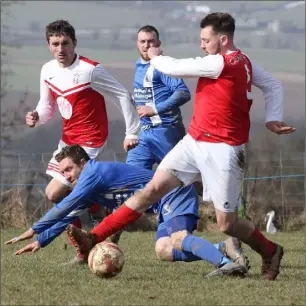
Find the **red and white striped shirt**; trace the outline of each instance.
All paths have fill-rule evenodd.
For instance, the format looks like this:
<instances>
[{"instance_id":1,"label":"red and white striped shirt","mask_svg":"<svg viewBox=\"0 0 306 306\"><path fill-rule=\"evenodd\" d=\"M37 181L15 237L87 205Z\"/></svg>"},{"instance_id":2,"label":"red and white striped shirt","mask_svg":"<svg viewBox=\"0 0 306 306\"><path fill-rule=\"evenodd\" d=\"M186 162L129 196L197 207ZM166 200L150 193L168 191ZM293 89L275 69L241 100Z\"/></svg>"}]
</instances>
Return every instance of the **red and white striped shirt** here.
<instances>
[{"instance_id":1,"label":"red and white striped shirt","mask_svg":"<svg viewBox=\"0 0 306 306\"><path fill-rule=\"evenodd\" d=\"M228 52L227 54L208 55L202 58L176 59L165 56L156 56L151 61L151 65L165 74L175 77L197 77L199 78L195 96L194 108L191 122L188 133L196 140L211 142L222 142L232 145L240 145L248 142L250 125L249 113L252 102L251 89L251 85L258 87L263 91L266 107L265 121L282 121L284 104L283 97L283 89L280 81L276 80L272 75L256 65L244 54L240 50Z\"/></svg>"},{"instance_id":2,"label":"red and white striped shirt","mask_svg":"<svg viewBox=\"0 0 306 306\"><path fill-rule=\"evenodd\" d=\"M133 139L137 139L140 125L139 117L129 92L120 84L98 63L82 56L77 55L76 59L71 66L64 68L60 67L56 59L50 61L43 66L41 71L40 86L40 99L36 109L39 115L39 123L44 124L53 117L56 103L63 120L63 129L62 140L69 145L74 144L90 147L101 147L105 142L108 136L108 120L105 102L112 101L121 106L126 124L126 138Z\"/></svg>"}]
</instances>

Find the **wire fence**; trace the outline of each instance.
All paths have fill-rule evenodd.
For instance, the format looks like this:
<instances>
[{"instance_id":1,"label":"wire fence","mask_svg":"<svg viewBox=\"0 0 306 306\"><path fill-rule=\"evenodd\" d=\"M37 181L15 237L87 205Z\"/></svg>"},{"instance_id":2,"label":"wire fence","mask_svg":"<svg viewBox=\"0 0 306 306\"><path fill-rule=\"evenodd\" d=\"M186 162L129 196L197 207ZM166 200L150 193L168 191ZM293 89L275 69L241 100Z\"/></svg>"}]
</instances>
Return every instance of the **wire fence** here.
<instances>
[{"instance_id":1,"label":"wire fence","mask_svg":"<svg viewBox=\"0 0 306 306\"><path fill-rule=\"evenodd\" d=\"M270 153L251 152L247 157L247 166L243 186L243 197L246 201L249 213L253 219L260 218L265 214L272 209L276 211L283 224L289 218L304 211L305 203L305 152L268 152ZM1 161L1 194L4 195L17 190L19 194L27 204L28 210L33 211L34 206L37 218L44 214L50 207L50 203L44 198L44 191L50 180L50 176L45 173L48 163L52 156L52 153L39 153L27 154L6 152L2 152ZM110 161L125 162L126 154L115 152L110 149L107 149L100 155L99 160L104 161Z\"/></svg>"}]
</instances>

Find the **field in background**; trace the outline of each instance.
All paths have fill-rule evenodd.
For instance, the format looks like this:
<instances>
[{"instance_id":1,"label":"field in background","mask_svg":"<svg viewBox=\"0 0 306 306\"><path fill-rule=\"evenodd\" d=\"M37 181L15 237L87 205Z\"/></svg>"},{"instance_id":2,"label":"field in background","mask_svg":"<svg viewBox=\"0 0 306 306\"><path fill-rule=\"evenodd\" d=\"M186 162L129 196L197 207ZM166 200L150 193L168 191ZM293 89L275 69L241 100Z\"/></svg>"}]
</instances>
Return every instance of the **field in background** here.
<instances>
[{"instance_id":1,"label":"field in background","mask_svg":"<svg viewBox=\"0 0 306 306\"><path fill-rule=\"evenodd\" d=\"M47 61L52 59L51 55L48 50L46 45L42 46L24 46L18 49L14 49L10 50L10 68L12 75L8 77L8 82L11 86L10 91L23 91L27 89L31 92L39 92L39 77L41 66ZM269 71L274 72L283 72L301 75L299 79L305 80L305 58L304 53L286 50L258 49L250 49L244 48L243 50L255 61ZM135 60L139 57L136 50L107 50L92 48L84 48L80 42L77 52L85 56L101 62L101 63L107 66L114 66L120 68L128 67L133 69ZM167 45L163 47L165 54L178 58L203 56L199 46L195 45L187 45L173 46ZM133 75L133 71L131 71L130 82L132 85ZM295 81L295 75L291 78Z\"/></svg>"},{"instance_id":2,"label":"field in background","mask_svg":"<svg viewBox=\"0 0 306 306\"><path fill-rule=\"evenodd\" d=\"M14 27L27 28L29 21L33 21L44 24L50 20L61 18L66 18L77 27L84 27L84 16L87 17L90 13L90 18L86 18L86 27L132 27L136 25L141 25L149 23L158 24L162 24L166 22L160 20L157 7L143 8L137 7L136 1L120 1L124 4L120 6L105 4L101 1L87 1L86 3L82 1L63 1L59 2L51 1L22 1L21 4L14 6L14 16L16 16L15 22L6 17L1 21L5 23L10 22ZM251 17L256 17L263 21L271 21L277 19L288 20L298 25L303 26L305 22L305 14L303 6L284 11L272 10L289 1L244 1L244 4L251 13ZM228 12L238 11L241 7L241 1L197 1L197 5L209 5L212 11L230 11ZM187 5L191 5L190 1L182 1ZM173 3L176 1L163 1L166 3ZM271 9L266 12L265 9Z\"/></svg>"},{"instance_id":3,"label":"field in background","mask_svg":"<svg viewBox=\"0 0 306 306\"><path fill-rule=\"evenodd\" d=\"M260 257L245 246L246 253L250 258L252 267L247 278L243 279L220 277L208 279L203 279L203 275L211 271L213 267L205 262L181 263L167 263L158 261L154 253L154 232L136 232L134 233L124 233L119 244L126 256L126 262L122 273L112 279L100 279L91 273L86 265L79 267L73 267L62 265L75 255L70 245L66 251L63 244L67 242L65 235L60 236L55 242L44 249L33 255L26 254L20 257L13 256L13 252L24 244L2 247L1 252L2 267L1 288L1 305L150 305L305 305L305 242L304 232L280 233L268 236L273 240L285 246L285 252L281 274L276 282L260 282ZM1 241L3 242L21 233L21 230L1 231ZM225 236L219 234L205 232L200 235L214 242L222 240Z\"/></svg>"}]
</instances>

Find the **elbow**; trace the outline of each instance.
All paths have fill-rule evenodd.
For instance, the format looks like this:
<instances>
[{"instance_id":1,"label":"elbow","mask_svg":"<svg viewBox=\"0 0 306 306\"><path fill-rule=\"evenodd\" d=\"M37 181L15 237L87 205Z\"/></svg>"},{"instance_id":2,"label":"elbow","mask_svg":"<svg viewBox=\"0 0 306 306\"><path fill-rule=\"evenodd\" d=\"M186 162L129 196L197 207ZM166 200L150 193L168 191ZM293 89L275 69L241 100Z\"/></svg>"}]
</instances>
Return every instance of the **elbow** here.
<instances>
[{"instance_id":1,"label":"elbow","mask_svg":"<svg viewBox=\"0 0 306 306\"><path fill-rule=\"evenodd\" d=\"M186 103L191 100L191 95L189 91L190 90L181 90L183 91L179 91L179 100L181 101L180 105L182 102L182 104Z\"/></svg>"}]
</instances>

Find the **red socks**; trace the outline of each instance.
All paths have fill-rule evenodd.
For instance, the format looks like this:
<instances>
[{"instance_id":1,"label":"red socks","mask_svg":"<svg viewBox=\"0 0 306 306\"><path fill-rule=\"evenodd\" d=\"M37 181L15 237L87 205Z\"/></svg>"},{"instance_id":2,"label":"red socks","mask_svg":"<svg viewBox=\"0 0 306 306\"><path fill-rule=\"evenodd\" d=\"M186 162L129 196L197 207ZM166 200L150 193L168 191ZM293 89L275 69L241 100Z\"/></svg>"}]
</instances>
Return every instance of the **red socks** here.
<instances>
[{"instance_id":1,"label":"red socks","mask_svg":"<svg viewBox=\"0 0 306 306\"><path fill-rule=\"evenodd\" d=\"M119 230L122 229L129 224L137 220L137 219L143 214L131 209L124 204L120 207L113 213L104 218L102 222L99 223L91 232L91 233L95 235L96 239L96 243L102 242L103 241L111 235L115 233Z\"/></svg>"},{"instance_id":2,"label":"red socks","mask_svg":"<svg viewBox=\"0 0 306 306\"><path fill-rule=\"evenodd\" d=\"M276 247L276 245L265 237L256 227L255 229L251 235L246 243L254 250L258 253L264 257L270 257L274 254Z\"/></svg>"}]
</instances>

